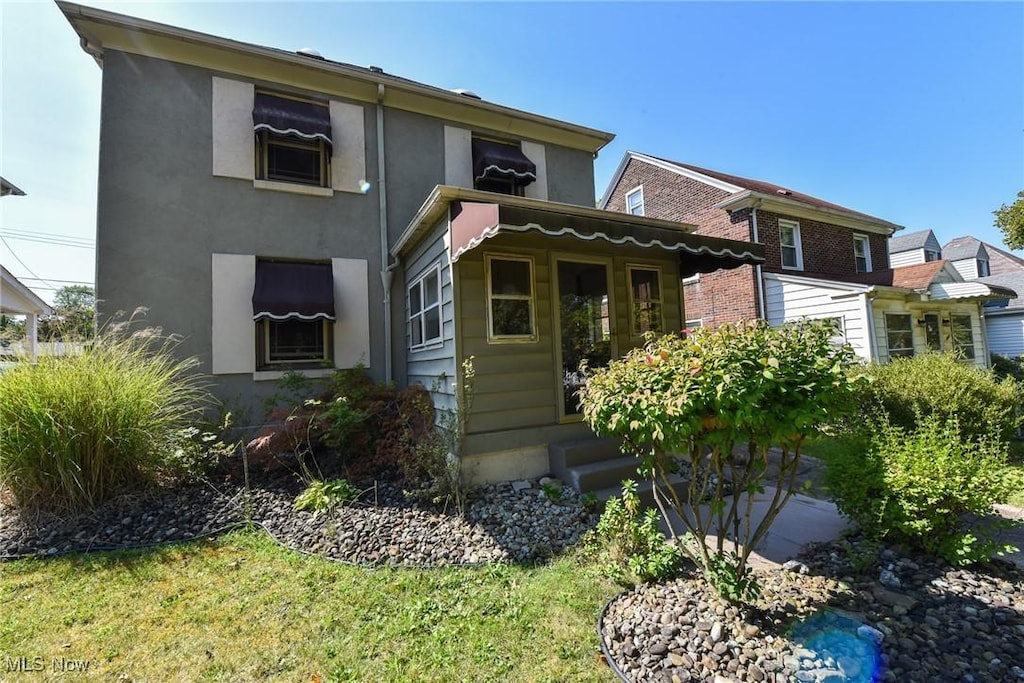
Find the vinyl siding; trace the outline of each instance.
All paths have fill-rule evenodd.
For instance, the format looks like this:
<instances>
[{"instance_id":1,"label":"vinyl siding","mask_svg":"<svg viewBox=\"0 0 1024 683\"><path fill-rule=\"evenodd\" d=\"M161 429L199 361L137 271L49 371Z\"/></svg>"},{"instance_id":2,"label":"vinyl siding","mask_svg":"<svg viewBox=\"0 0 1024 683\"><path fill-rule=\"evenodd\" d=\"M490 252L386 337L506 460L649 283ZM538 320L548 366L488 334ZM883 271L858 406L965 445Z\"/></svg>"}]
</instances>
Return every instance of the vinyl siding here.
<instances>
[{"instance_id":1,"label":"vinyl siding","mask_svg":"<svg viewBox=\"0 0 1024 683\"><path fill-rule=\"evenodd\" d=\"M846 341L853 347L858 356L866 360L870 360L869 330L865 316L863 295L852 293L850 289L818 283L811 279L801 282L781 279L772 274L765 274L766 318L770 325L778 326L786 322L803 319L842 318ZM839 299L832 297L849 294Z\"/></svg>"},{"instance_id":2,"label":"vinyl siding","mask_svg":"<svg viewBox=\"0 0 1024 683\"><path fill-rule=\"evenodd\" d=\"M974 364L979 367L988 367L988 362L985 356L984 332L981 325L976 304L971 303L936 305L916 304L911 310L903 299L880 298L875 301L873 305L876 340L879 357L879 362L886 363L890 361L886 332L885 313L902 313L911 315L914 351L915 355L928 352L925 328L915 322L925 314L936 313L940 315L940 319L947 319L952 315L970 315L972 320L972 331L975 355ZM942 324L942 351L952 351L951 326Z\"/></svg>"},{"instance_id":3,"label":"vinyl siding","mask_svg":"<svg viewBox=\"0 0 1024 683\"><path fill-rule=\"evenodd\" d=\"M909 265L921 264L926 262L925 257L925 250L920 248L891 254L889 258L891 267L894 268Z\"/></svg>"},{"instance_id":4,"label":"vinyl siding","mask_svg":"<svg viewBox=\"0 0 1024 683\"><path fill-rule=\"evenodd\" d=\"M1018 313L1001 315L988 314L985 319L990 352L1009 357L1015 357L1024 355L1024 311Z\"/></svg>"}]
</instances>

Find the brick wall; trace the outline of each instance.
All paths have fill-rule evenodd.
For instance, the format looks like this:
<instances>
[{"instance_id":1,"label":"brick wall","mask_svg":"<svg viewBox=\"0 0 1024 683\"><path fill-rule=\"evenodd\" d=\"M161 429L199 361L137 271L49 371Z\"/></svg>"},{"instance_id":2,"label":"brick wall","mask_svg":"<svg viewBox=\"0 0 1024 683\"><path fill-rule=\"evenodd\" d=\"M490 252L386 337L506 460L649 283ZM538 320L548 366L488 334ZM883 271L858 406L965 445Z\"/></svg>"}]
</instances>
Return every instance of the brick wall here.
<instances>
[{"instance_id":1,"label":"brick wall","mask_svg":"<svg viewBox=\"0 0 1024 683\"><path fill-rule=\"evenodd\" d=\"M769 272L798 274L813 277L841 280L857 275L854 251L854 233L868 236L871 255L872 271L888 269L888 261L885 236L858 232L851 228L759 210L757 216L759 237L766 250L766 261L762 269ZM796 221L799 225L803 259L803 272L781 269L781 247L778 228L780 219Z\"/></svg>"}]
</instances>

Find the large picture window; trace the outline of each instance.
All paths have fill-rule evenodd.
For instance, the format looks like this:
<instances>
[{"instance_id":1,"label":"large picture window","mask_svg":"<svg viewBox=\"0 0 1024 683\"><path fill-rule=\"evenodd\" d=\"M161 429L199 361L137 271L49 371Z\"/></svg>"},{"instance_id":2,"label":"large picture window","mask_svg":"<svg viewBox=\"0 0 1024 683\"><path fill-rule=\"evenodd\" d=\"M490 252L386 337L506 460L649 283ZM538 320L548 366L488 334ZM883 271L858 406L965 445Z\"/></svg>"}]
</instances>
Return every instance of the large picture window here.
<instances>
[{"instance_id":1,"label":"large picture window","mask_svg":"<svg viewBox=\"0 0 1024 683\"><path fill-rule=\"evenodd\" d=\"M410 348L420 348L440 342L442 337L440 267L435 267L413 283L408 289L409 303Z\"/></svg>"},{"instance_id":2,"label":"large picture window","mask_svg":"<svg viewBox=\"0 0 1024 683\"><path fill-rule=\"evenodd\" d=\"M525 257L485 255L488 307L488 341L532 341L536 340L535 327L533 283L533 263L531 258Z\"/></svg>"},{"instance_id":3,"label":"large picture window","mask_svg":"<svg viewBox=\"0 0 1024 683\"><path fill-rule=\"evenodd\" d=\"M655 267L628 266L627 270L630 283L630 298L631 330L633 336L640 336L647 332L661 333L664 329L663 318L663 307L660 283L660 270Z\"/></svg>"},{"instance_id":4,"label":"large picture window","mask_svg":"<svg viewBox=\"0 0 1024 683\"><path fill-rule=\"evenodd\" d=\"M951 319L952 335L954 348L958 358L973 361L975 358L975 351L973 334L972 317L969 315L952 315Z\"/></svg>"},{"instance_id":5,"label":"large picture window","mask_svg":"<svg viewBox=\"0 0 1024 683\"><path fill-rule=\"evenodd\" d=\"M906 357L914 356L912 323L911 314L886 314L885 319L889 358Z\"/></svg>"}]
</instances>

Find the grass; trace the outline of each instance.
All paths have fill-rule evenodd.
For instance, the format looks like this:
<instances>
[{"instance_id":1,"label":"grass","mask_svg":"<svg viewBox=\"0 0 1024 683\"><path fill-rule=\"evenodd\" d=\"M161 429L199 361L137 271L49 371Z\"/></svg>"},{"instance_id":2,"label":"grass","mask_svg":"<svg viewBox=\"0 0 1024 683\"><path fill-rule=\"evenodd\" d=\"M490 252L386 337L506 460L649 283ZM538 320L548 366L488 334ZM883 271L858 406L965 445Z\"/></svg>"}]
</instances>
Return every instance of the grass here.
<instances>
[{"instance_id":1,"label":"grass","mask_svg":"<svg viewBox=\"0 0 1024 683\"><path fill-rule=\"evenodd\" d=\"M5 657L42 657L50 677L52 658L91 660L89 680L290 681L613 681L611 671L598 661L597 615L604 602L620 590L576 559L567 556L538 567L496 566L428 570L355 568L287 551L260 532L243 530L213 540L156 549L11 562L0 573L0 677L21 675L26 680L42 680L37 673L12 674L4 668Z\"/></svg>"}]
</instances>

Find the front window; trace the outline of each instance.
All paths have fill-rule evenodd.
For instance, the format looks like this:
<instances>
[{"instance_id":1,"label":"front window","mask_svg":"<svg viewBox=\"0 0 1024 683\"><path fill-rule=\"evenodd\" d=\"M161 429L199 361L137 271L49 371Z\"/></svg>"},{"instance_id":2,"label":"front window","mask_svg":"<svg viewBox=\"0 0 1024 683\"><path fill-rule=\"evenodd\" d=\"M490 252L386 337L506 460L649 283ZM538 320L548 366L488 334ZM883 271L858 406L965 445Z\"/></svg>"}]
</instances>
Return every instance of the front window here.
<instances>
[{"instance_id":1,"label":"front window","mask_svg":"<svg viewBox=\"0 0 1024 683\"><path fill-rule=\"evenodd\" d=\"M869 238L861 235L854 235L854 252L856 268L856 272L861 273L871 272L872 269L871 260Z\"/></svg>"},{"instance_id":2,"label":"front window","mask_svg":"<svg viewBox=\"0 0 1024 683\"><path fill-rule=\"evenodd\" d=\"M886 314L885 318L889 358L910 357L914 355L912 326L911 314Z\"/></svg>"},{"instance_id":3,"label":"front window","mask_svg":"<svg viewBox=\"0 0 1024 683\"><path fill-rule=\"evenodd\" d=\"M262 319L257 323L261 338L260 351L261 367L283 364L319 364L330 360L329 323L323 320L308 321L299 319L282 320Z\"/></svg>"},{"instance_id":4,"label":"front window","mask_svg":"<svg viewBox=\"0 0 1024 683\"><path fill-rule=\"evenodd\" d=\"M254 123L256 179L321 187L328 187L330 178L329 163L332 147L332 133L329 107L324 104L280 94L256 92L252 116Z\"/></svg>"},{"instance_id":5,"label":"front window","mask_svg":"<svg viewBox=\"0 0 1024 683\"><path fill-rule=\"evenodd\" d=\"M978 277L986 277L990 276L990 272L989 261L980 259L977 262Z\"/></svg>"},{"instance_id":6,"label":"front window","mask_svg":"<svg viewBox=\"0 0 1024 683\"><path fill-rule=\"evenodd\" d=\"M631 328L633 336L640 336L647 332L662 332L664 327L663 322L663 309L660 285L660 272L658 268L636 267L627 267L630 282Z\"/></svg>"},{"instance_id":7,"label":"front window","mask_svg":"<svg viewBox=\"0 0 1024 683\"><path fill-rule=\"evenodd\" d=\"M783 269L799 270L803 270L802 254L800 238L800 228L798 223L794 221L780 220L779 225L781 264Z\"/></svg>"},{"instance_id":8,"label":"front window","mask_svg":"<svg viewBox=\"0 0 1024 683\"><path fill-rule=\"evenodd\" d=\"M293 183L323 187L328 176L326 168L328 156L323 141L310 141L293 139L267 132L262 132L257 135L257 144L258 178L264 180Z\"/></svg>"},{"instance_id":9,"label":"front window","mask_svg":"<svg viewBox=\"0 0 1024 683\"><path fill-rule=\"evenodd\" d=\"M410 347L415 349L436 343L441 339L440 269L434 268L411 285L408 290L409 302Z\"/></svg>"},{"instance_id":10,"label":"front window","mask_svg":"<svg viewBox=\"0 0 1024 683\"><path fill-rule=\"evenodd\" d=\"M952 336L954 348L959 359L973 361L975 358L975 354L972 319L971 315L951 315Z\"/></svg>"},{"instance_id":11,"label":"front window","mask_svg":"<svg viewBox=\"0 0 1024 683\"><path fill-rule=\"evenodd\" d=\"M924 315L922 320L925 328L926 344L927 350L938 352L942 350L941 334L940 319L938 314L934 313L930 313Z\"/></svg>"},{"instance_id":12,"label":"front window","mask_svg":"<svg viewBox=\"0 0 1024 683\"><path fill-rule=\"evenodd\" d=\"M533 289L533 263L530 257L497 256L487 255L485 261L487 272L488 322L488 341L532 341L536 339L535 330Z\"/></svg>"},{"instance_id":13,"label":"front window","mask_svg":"<svg viewBox=\"0 0 1024 683\"><path fill-rule=\"evenodd\" d=\"M626 198L626 207L629 214L640 216L645 216L645 211L643 191L642 185L627 193Z\"/></svg>"}]
</instances>

